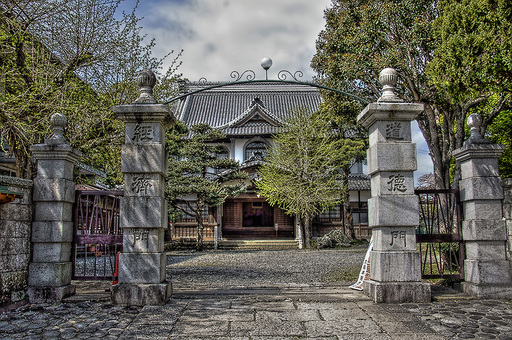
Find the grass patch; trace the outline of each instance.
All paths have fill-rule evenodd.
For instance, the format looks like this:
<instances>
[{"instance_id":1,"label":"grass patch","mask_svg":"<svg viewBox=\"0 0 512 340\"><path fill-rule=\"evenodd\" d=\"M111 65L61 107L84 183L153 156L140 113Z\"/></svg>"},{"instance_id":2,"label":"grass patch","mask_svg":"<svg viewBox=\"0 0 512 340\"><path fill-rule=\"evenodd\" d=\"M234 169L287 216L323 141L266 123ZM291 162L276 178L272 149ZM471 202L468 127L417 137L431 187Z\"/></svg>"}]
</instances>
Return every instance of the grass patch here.
<instances>
[{"instance_id":1,"label":"grass patch","mask_svg":"<svg viewBox=\"0 0 512 340\"><path fill-rule=\"evenodd\" d=\"M341 268L333 270L325 274L321 279L325 282L351 282L356 281L359 275L360 269L359 265L358 267L345 268Z\"/></svg>"}]
</instances>

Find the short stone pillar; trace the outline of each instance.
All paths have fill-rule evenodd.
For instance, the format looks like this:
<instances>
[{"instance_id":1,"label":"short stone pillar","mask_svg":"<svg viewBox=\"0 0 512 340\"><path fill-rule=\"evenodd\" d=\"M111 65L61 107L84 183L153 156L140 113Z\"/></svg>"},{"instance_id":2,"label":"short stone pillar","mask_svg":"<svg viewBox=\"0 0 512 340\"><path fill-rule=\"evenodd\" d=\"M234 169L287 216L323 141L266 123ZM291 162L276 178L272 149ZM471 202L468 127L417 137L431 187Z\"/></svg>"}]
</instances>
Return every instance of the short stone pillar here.
<instances>
[{"instance_id":1,"label":"short stone pillar","mask_svg":"<svg viewBox=\"0 0 512 340\"><path fill-rule=\"evenodd\" d=\"M123 305L163 305L170 297L172 289L171 283L166 281L166 254L164 250L164 234L167 224L167 205L164 195L165 177L167 173L167 153L165 147L165 129L174 119L167 105L157 104L152 95L152 90L156 82L156 77L152 71L143 71L138 78L141 94L134 104L116 106L112 109L126 125L125 140L121 155L121 170L124 174L124 196L121 200L120 219L120 226L123 230L123 251L119 257L119 283L112 288L112 303Z\"/></svg>"},{"instance_id":2,"label":"short stone pillar","mask_svg":"<svg viewBox=\"0 0 512 340\"><path fill-rule=\"evenodd\" d=\"M50 122L54 132L50 138L46 139L44 144L33 145L30 149L37 162L37 176L33 184L34 219L32 225L32 259L29 265L28 288L28 295L31 303L42 303L59 301L75 293L75 288L71 283L72 270L71 253L71 243L73 239L73 225L72 218L73 206L75 199L75 184L73 180L74 163L78 160L81 154L69 145L63 135L63 130L67 123L66 116L56 112L51 118Z\"/></svg>"},{"instance_id":3,"label":"short stone pillar","mask_svg":"<svg viewBox=\"0 0 512 340\"><path fill-rule=\"evenodd\" d=\"M464 269L465 281L463 285L464 292L480 298L512 298L512 287L510 271L510 263L506 257L506 242L507 238L506 223L503 217L502 208L503 191L499 175L498 160L506 146L495 144L490 144L489 140L483 138L480 134L481 117L476 113L468 117L468 124L471 129L471 137L465 142L463 147L454 151L454 155L461 168L461 178L459 186L464 215L462 231L466 249L466 259L464 263Z\"/></svg>"},{"instance_id":4,"label":"short stone pillar","mask_svg":"<svg viewBox=\"0 0 512 340\"><path fill-rule=\"evenodd\" d=\"M371 180L371 197L368 202L369 225L372 229L373 249L370 255L370 280L364 282L363 291L376 302L400 303L405 302L429 302L431 298L430 285L421 282L421 258L416 249L416 229L419 224L419 208L418 199L414 192L414 184L413 171L417 169L416 156L416 146L411 140L411 123L423 110L423 104L405 103L395 95L394 90L398 77L395 70L387 68L381 72L379 79L383 87L383 94L378 102L369 104L358 116L358 122L369 129L368 170Z\"/></svg>"},{"instance_id":5,"label":"short stone pillar","mask_svg":"<svg viewBox=\"0 0 512 340\"><path fill-rule=\"evenodd\" d=\"M503 209L503 214L506 222L507 236L507 260L512 262L512 178L502 179L502 185L504 190Z\"/></svg>"}]
</instances>

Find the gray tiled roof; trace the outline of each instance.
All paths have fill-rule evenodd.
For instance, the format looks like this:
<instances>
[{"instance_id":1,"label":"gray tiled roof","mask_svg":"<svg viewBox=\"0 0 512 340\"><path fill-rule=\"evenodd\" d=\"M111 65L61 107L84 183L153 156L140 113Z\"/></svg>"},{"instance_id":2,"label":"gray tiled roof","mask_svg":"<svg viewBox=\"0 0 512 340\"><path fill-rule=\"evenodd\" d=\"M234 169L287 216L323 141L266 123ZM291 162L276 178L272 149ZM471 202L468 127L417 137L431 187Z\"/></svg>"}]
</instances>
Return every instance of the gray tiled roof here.
<instances>
[{"instance_id":1,"label":"gray tiled roof","mask_svg":"<svg viewBox=\"0 0 512 340\"><path fill-rule=\"evenodd\" d=\"M349 190L360 191L372 190L371 189L371 184L370 177L371 176L360 173L353 173L349 175L349 182L348 184Z\"/></svg>"},{"instance_id":2,"label":"gray tiled roof","mask_svg":"<svg viewBox=\"0 0 512 340\"><path fill-rule=\"evenodd\" d=\"M294 84L270 83L257 83L253 84L243 84L231 85L190 95L176 105L176 117L188 126L200 123L206 123L215 128L219 128L229 136L248 136L272 134L279 132L281 122L291 115L294 109L307 108L312 112L317 110L321 100L321 96L317 89L309 86ZM349 190L370 190L370 177L363 174L349 174ZM187 88L191 92L209 85L191 83ZM244 163L243 168L259 165L263 162L259 161ZM258 119L249 119L254 110L258 110Z\"/></svg>"},{"instance_id":3,"label":"gray tiled roof","mask_svg":"<svg viewBox=\"0 0 512 340\"><path fill-rule=\"evenodd\" d=\"M223 132L230 136L272 134L279 131L279 126L261 121L255 122L249 121L244 124L235 124L239 120L243 120L243 115L249 112L252 104L259 105L269 118L275 122L282 122L294 109L307 108L313 112L317 109L321 101L321 96L317 89L303 85L272 83L259 83L255 84L242 84L228 86L190 95L178 103L176 116L188 126L200 123L206 123L215 128L221 128ZM201 86L192 84L188 87L190 91L198 90Z\"/></svg>"}]
</instances>

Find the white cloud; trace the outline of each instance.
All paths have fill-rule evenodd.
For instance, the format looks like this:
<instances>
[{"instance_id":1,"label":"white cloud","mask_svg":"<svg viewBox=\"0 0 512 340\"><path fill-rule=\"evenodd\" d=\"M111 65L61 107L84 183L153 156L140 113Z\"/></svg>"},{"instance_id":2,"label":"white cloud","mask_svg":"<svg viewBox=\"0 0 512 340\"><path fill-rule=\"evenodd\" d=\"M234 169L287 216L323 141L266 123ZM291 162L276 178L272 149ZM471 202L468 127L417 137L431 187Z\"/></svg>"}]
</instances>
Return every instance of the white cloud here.
<instances>
[{"instance_id":1,"label":"white cloud","mask_svg":"<svg viewBox=\"0 0 512 340\"><path fill-rule=\"evenodd\" d=\"M222 1L202 0L189 0L187 1L143 1L138 12L145 17L141 23L149 37L156 39L156 53L161 56L172 50L178 51L184 48L183 63L180 72L192 81L204 77L211 81L230 80L230 72L234 70L241 72L247 69L253 69L261 80L265 75L260 66L261 58L268 56L275 62L269 72L269 78L276 78L278 70L285 69L293 72L299 70L304 72L303 80L310 80L314 73L309 66L315 51L315 40L325 24L323 16L324 9L330 5L331 0L226 0Z\"/></svg>"},{"instance_id":2,"label":"white cloud","mask_svg":"<svg viewBox=\"0 0 512 340\"><path fill-rule=\"evenodd\" d=\"M143 31L150 38L156 38L156 56L162 56L173 50L178 51L184 48L183 63L179 71L192 82L204 77L211 81L222 81L231 80L230 73L234 70L241 73L248 69L255 70L257 79L264 79L265 74L260 65L262 57L270 57L273 61L273 65L269 72L269 79L277 79L277 73L284 69L294 72L301 70L304 74L303 80L310 80L314 74L309 65L312 58L316 51L315 43L319 33L325 26L324 9L332 5L330 0L168 0L142 0L139 6L138 14L145 17L142 21ZM416 179L423 174L433 172L427 145L416 123L413 121L412 138L418 149L418 169L415 173ZM122 7L129 8L135 0L127 0Z\"/></svg>"}]
</instances>

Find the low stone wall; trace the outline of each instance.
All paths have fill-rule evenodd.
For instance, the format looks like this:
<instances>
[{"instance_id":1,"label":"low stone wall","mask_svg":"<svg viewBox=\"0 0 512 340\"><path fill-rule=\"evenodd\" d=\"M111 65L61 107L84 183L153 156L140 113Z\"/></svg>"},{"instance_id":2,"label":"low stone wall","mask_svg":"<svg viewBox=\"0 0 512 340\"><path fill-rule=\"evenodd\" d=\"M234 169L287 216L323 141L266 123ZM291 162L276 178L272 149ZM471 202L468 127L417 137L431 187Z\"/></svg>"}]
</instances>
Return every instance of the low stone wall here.
<instances>
[{"instance_id":1,"label":"low stone wall","mask_svg":"<svg viewBox=\"0 0 512 340\"><path fill-rule=\"evenodd\" d=\"M28 266L30 259L30 242L32 215L32 181L12 177L0 176L0 185L7 186L10 191L23 193L23 198L17 198L13 202L0 205L0 310L10 305L22 302L28 297L26 293L27 287Z\"/></svg>"},{"instance_id":2,"label":"low stone wall","mask_svg":"<svg viewBox=\"0 0 512 340\"><path fill-rule=\"evenodd\" d=\"M503 211L503 215L506 220L507 234L507 258L509 261L512 260L512 178L502 179L502 185L504 190Z\"/></svg>"}]
</instances>

